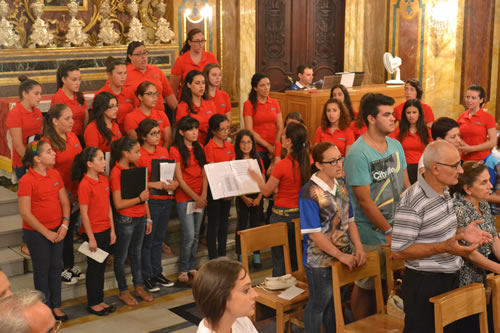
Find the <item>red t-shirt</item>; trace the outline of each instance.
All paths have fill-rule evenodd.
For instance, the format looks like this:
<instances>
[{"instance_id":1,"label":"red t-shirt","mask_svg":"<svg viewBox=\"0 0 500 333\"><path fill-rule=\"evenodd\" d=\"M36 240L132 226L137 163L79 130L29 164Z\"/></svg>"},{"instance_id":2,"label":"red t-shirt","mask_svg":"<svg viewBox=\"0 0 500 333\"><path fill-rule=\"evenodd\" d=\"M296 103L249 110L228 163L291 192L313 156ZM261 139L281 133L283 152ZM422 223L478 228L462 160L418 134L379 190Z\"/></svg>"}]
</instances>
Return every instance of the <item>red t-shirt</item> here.
<instances>
[{"instance_id":1,"label":"red t-shirt","mask_svg":"<svg viewBox=\"0 0 500 333\"><path fill-rule=\"evenodd\" d=\"M216 109L216 113L223 114L221 115L226 115L226 113L228 113L232 112L231 104L229 96L226 92L218 89L216 89L216 93L215 96L209 99L213 102Z\"/></svg>"},{"instance_id":2,"label":"red t-shirt","mask_svg":"<svg viewBox=\"0 0 500 333\"><path fill-rule=\"evenodd\" d=\"M205 154L207 163L211 163L220 162L230 161L235 159L235 153L233 144L224 140L224 147L219 146L213 139L211 139L207 144L204 149Z\"/></svg>"},{"instance_id":3,"label":"red t-shirt","mask_svg":"<svg viewBox=\"0 0 500 333\"><path fill-rule=\"evenodd\" d=\"M137 167L147 167L148 173L148 182L151 181L152 161L154 159L170 159L170 155L167 149L159 145L155 147L155 152L151 153L142 147L140 148L141 156L138 162L136 163ZM150 199L160 200L173 199L173 196L165 195L150 195Z\"/></svg>"},{"instance_id":4,"label":"red t-shirt","mask_svg":"<svg viewBox=\"0 0 500 333\"><path fill-rule=\"evenodd\" d=\"M6 125L8 129L15 128L21 128L23 144L26 146L28 142L28 138L37 134L41 133L43 118L41 111L37 108L33 108L32 113L24 108L21 103L16 103L16 106L8 113L7 118ZM14 147L12 147L12 167L17 168L22 167L21 157L20 156Z\"/></svg>"},{"instance_id":5,"label":"red t-shirt","mask_svg":"<svg viewBox=\"0 0 500 333\"><path fill-rule=\"evenodd\" d=\"M164 137L165 129L170 127L170 123L167 117L163 111L159 111L154 108L149 116L147 116L137 107L133 112L129 113L126 117L123 127L125 134L130 130L136 130L138 127L141 121L147 118L152 119L157 121L159 125L161 133L161 137L159 145L162 146L164 145Z\"/></svg>"},{"instance_id":6,"label":"red t-shirt","mask_svg":"<svg viewBox=\"0 0 500 333\"><path fill-rule=\"evenodd\" d=\"M67 190L69 192L76 195L78 191L78 182L71 180L72 169L73 161L76 155L78 155L82 150L79 140L75 134L69 131L66 135L66 147L64 151L60 151L56 150L54 146L51 145L53 150L56 152L56 161L54 167L60 174L64 182L65 187ZM49 139L44 137L43 140L50 143Z\"/></svg>"},{"instance_id":7,"label":"red t-shirt","mask_svg":"<svg viewBox=\"0 0 500 333\"><path fill-rule=\"evenodd\" d=\"M176 163L179 163L181 168L183 179L186 183L193 191L199 195L201 195L203 182L202 169L195 157L193 153L193 148L189 149L190 155L188 160L187 167L185 167L181 156L177 147L173 146L170 149L171 158L176 160ZM192 201L195 199L192 198L183 191L179 185L175 193L176 201L179 202Z\"/></svg>"},{"instance_id":8,"label":"red t-shirt","mask_svg":"<svg viewBox=\"0 0 500 333\"><path fill-rule=\"evenodd\" d=\"M49 229L55 229L62 223L62 209L59 197L59 192L64 186L63 181L58 171L53 169L47 169L47 173L45 177L31 168L19 181L17 197L27 196L31 197L31 212L38 220L42 224ZM27 222L23 220L23 228L29 230L34 230Z\"/></svg>"},{"instance_id":9,"label":"red t-shirt","mask_svg":"<svg viewBox=\"0 0 500 333\"><path fill-rule=\"evenodd\" d=\"M487 139L487 135L488 129L497 127L494 117L486 112L482 108L469 118L469 110L462 113L459 117L457 121L459 125L460 133L462 138L467 144L472 146L484 143ZM469 154L462 154L462 160L467 161L471 160L476 161L482 161L490 153L490 149L485 151L473 152Z\"/></svg>"},{"instance_id":10,"label":"red t-shirt","mask_svg":"<svg viewBox=\"0 0 500 333\"><path fill-rule=\"evenodd\" d=\"M413 133L408 132L406 136L400 141L404 151L407 164L418 164L421 157L426 146L417 133L411 134ZM389 136L399 141L398 135L399 136L400 129L398 128L393 132ZM430 129L428 129L429 143L433 141Z\"/></svg>"},{"instance_id":11,"label":"red t-shirt","mask_svg":"<svg viewBox=\"0 0 500 333\"><path fill-rule=\"evenodd\" d=\"M83 135L85 117L85 113L88 108L86 101L82 104L78 103L76 92L73 99L68 98L61 88L60 88L52 98L51 102L51 106L58 104L64 104L68 106L72 110L74 123L71 131L77 135Z\"/></svg>"},{"instance_id":12,"label":"red t-shirt","mask_svg":"<svg viewBox=\"0 0 500 333\"><path fill-rule=\"evenodd\" d=\"M350 126L349 127L353 133L354 135L355 140L356 140L361 136L366 133L367 129L367 127L364 123L363 126L360 128L359 129L356 125L355 127L355 122L351 122Z\"/></svg>"},{"instance_id":13,"label":"red t-shirt","mask_svg":"<svg viewBox=\"0 0 500 333\"><path fill-rule=\"evenodd\" d=\"M323 131L321 127L316 130L314 142L319 143L325 141L331 142L335 144L338 148L342 155L345 156L345 152L346 146L354 144L355 139L354 134L350 128L345 128L344 130L336 129L333 133L329 127L326 131Z\"/></svg>"},{"instance_id":14,"label":"red t-shirt","mask_svg":"<svg viewBox=\"0 0 500 333\"><path fill-rule=\"evenodd\" d=\"M111 140L108 144L105 138L101 134L98 130L97 125L95 120L87 124L89 125L85 128L84 135L85 146L94 146L98 147L101 151L106 152L110 152L111 142L119 139L123 136L120 131L119 126L114 120L112 123L112 128L111 130L113 134Z\"/></svg>"},{"instance_id":15,"label":"red t-shirt","mask_svg":"<svg viewBox=\"0 0 500 333\"><path fill-rule=\"evenodd\" d=\"M149 81L154 83L160 95L158 98L157 103L155 107L158 110L163 111L165 110L164 105L163 98L172 95L173 91L167 79L164 74L159 67L152 65L148 64L146 69L144 73L135 68L132 64L127 64L127 78L124 86L126 89L130 89L133 93L134 105L140 105L139 100L135 97L135 92L140 84L145 81Z\"/></svg>"},{"instance_id":16,"label":"red t-shirt","mask_svg":"<svg viewBox=\"0 0 500 333\"><path fill-rule=\"evenodd\" d=\"M118 124L123 128L123 123L127 114L133 111L134 107L134 101L136 98L133 91L131 89L124 86L121 91L120 95L116 95L109 86L109 79L100 90L95 92L95 96L102 92L108 92L113 94L117 99L118 103L120 106L118 110L117 119Z\"/></svg>"},{"instance_id":17,"label":"red t-shirt","mask_svg":"<svg viewBox=\"0 0 500 333\"><path fill-rule=\"evenodd\" d=\"M270 144L274 144L276 137L276 127L277 117L281 115L280 107L278 101L268 96L267 103L263 104L257 101L256 109L255 111L252 104L249 99L244 103L243 116L251 116L253 119L253 130L259 134L264 140ZM257 144L257 151L262 152L268 151L263 147Z\"/></svg>"},{"instance_id":18,"label":"red t-shirt","mask_svg":"<svg viewBox=\"0 0 500 333\"><path fill-rule=\"evenodd\" d=\"M97 181L89 177L85 174L80 183L78 190L78 200L80 205L88 205L88 215L91 227L93 233L99 233L110 229L112 221L109 220L110 198L110 192L108 180L105 176L99 174L99 180ZM82 223L81 232L85 232L85 230Z\"/></svg>"},{"instance_id":19,"label":"red t-shirt","mask_svg":"<svg viewBox=\"0 0 500 333\"><path fill-rule=\"evenodd\" d=\"M208 123L212 115L216 113L216 108L211 100L206 100L202 98L201 101L201 106L199 107L193 104L193 108L196 113L190 112L189 108L187 103L181 102L178 104L176 116L176 121L178 121L183 117L188 115L198 120L200 124L199 129L198 142L203 145L205 144L205 140L207 135L209 126Z\"/></svg>"},{"instance_id":20,"label":"red t-shirt","mask_svg":"<svg viewBox=\"0 0 500 333\"><path fill-rule=\"evenodd\" d=\"M423 109L424 115L424 119L426 123L435 121L435 118L431 107L421 101L420 100ZM394 110L394 117L395 117L397 121L400 121L402 116L402 112L404 105L407 102L403 102L395 107Z\"/></svg>"},{"instance_id":21,"label":"red t-shirt","mask_svg":"<svg viewBox=\"0 0 500 333\"><path fill-rule=\"evenodd\" d=\"M292 161L290 154L278 162L273 170L272 175L280 181L274 204L276 207L285 208L298 208L298 203L299 193L302 187L301 180L301 176L299 164L295 161Z\"/></svg>"},{"instance_id":22,"label":"red t-shirt","mask_svg":"<svg viewBox=\"0 0 500 333\"><path fill-rule=\"evenodd\" d=\"M110 183L112 192L121 191L121 176L122 172L125 168L118 164L117 162L113 168L112 168L110 176ZM122 216L135 217L141 217L146 215L146 210L145 203L137 204L131 207L119 210L116 211Z\"/></svg>"}]
</instances>

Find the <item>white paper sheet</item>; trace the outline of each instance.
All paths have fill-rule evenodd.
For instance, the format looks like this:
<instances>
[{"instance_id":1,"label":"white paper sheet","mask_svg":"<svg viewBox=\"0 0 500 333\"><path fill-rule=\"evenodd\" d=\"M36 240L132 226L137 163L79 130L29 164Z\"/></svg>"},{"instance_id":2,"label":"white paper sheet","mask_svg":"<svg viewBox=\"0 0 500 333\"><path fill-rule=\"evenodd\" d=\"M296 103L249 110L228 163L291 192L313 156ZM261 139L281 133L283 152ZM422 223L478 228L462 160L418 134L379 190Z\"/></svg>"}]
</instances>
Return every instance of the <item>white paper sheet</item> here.
<instances>
[{"instance_id":1,"label":"white paper sheet","mask_svg":"<svg viewBox=\"0 0 500 333\"><path fill-rule=\"evenodd\" d=\"M160 164L160 181L168 184L169 182L167 181L170 181L174 179L176 163L162 162ZM169 195L173 195L174 193L175 192L169 191L168 192Z\"/></svg>"},{"instance_id":2,"label":"white paper sheet","mask_svg":"<svg viewBox=\"0 0 500 333\"><path fill-rule=\"evenodd\" d=\"M81 245L78 250L81 253L87 256L100 263L103 263L109 254L109 253L99 248L94 252L90 251L89 247L89 243L86 241L81 244Z\"/></svg>"},{"instance_id":3,"label":"white paper sheet","mask_svg":"<svg viewBox=\"0 0 500 333\"><path fill-rule=\"evenodd\" d=\"M286 300L290 300L303 293L304 291L304 290L295 286L291 286L279 294L278 293L278 297L282 298Z\"/></svg>"},{"instance_id":4,"label":"white paper sheet","mask_svg":"<svg viewBox=\"0 0 500 333\"><path fill-rule=\"evenodd\" d=\"M192 201L187 203L186 212L187 215L194 213L203 213L204 208L195 208L196 204L196 202Z\"/></svg>"},{"instance_id":5,"label":"white paper sheet","mask_svg":"<svg viewBox=\"0 0 500 333\"><path fill-rule=\"evenodd\" d=\"M347 88L352 88L354 80L355 74L356 73L347 72L343 72L341 78L341 82L339 82Z\"/></svg>"},{"instance_id":6,"label":"white paper sheet","mask_svg":"<svg viewBox=\"0 0 500 333\"><path fill-rule=\"evenodd\" d=\"M211 163L204 166L210 186L210 190L212 194L213 199L217 200L217 199L229 197L234 196L238 196L239 194L238 188L234 178L233 172L231 166L228 162L222 162L218 163Z\"/></svg>"},{"instance_id":7,"label":"white paper sheet","mask_svg":"<svg viewBox=\"0 0 500 333\"><path fill-rule=\"evenodd\" d=\"M230 162L234 177L238 187L240 195L252 193L259 193L260 189L258 185L248 174L248 170L251 169L257 173L262 176L262 173L259 167L257 160L254 159L250 160L235 160Z\"/></svg>"}]
</instances>

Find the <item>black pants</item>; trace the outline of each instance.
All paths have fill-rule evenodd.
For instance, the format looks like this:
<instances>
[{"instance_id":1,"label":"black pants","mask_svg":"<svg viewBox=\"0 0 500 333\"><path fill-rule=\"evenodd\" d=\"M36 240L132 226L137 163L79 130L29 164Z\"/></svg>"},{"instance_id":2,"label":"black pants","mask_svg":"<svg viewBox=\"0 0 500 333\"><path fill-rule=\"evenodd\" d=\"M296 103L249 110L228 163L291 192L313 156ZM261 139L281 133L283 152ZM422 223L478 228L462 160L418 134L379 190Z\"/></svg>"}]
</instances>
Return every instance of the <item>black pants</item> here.
<instances>
[{"instance_id":1,"label":"black pants","mask_svg":"<svg viewBox=\"0 0 500 333\"><path fill-rule=\"evenodd\" d=\"M403 276L402 293L404 305L405 317L405 322L404 333L435 333L434 316L434 305L429 302L429 298L433 297L438 295L458 288L458 274L431 273L418 271L407 268ZM452 323L444 328L446 333L456 332L456 324Z\"/></svg>"},{"instance_id":2,"label":"black pants","mask_svg":"<svg viewBox=\"0 0 500 333\"><path fill-rule=\"evenodd\" d=\"M43 293L46 296L44 302L52 309L61 307L61 278L62 264L61 260L63 245L62 241L57 243L52 243L39 232L31 230L23 229L23 238L29 249L33 267L33 279L35 289ZM51 230L57 232L57 228Z\"/></svg>"},{"instance_id":3,"label":"black pants","mask_svg":"<svg viewBox=\"0 0 500 333\"><path fill-rule=\"evenodd\" d=\"M66 235L64 240L63 253L63 259L64 269L71 269L74 265L74 255L73 250L74 238L73 240L74 232L74 227L77 222L80 215L80 211L78 210L70 215L70 221Z\"/></svg>"},{"instance_id":4,"label":"black pants","mask_svg":"<svg viewBox=\"0 0 500 333\"><path fill-rule=\"evenodd\" d=\"M262 209L263 203L262 199L259 206L247 207L241 197L236 197L236 205L238 220L237 226L235 234L236 246L236 253L241 255L241 247L240 236L238 235L238 231L256 227L262 225ZM249 195L247 196L253 198L258 196L254 194L255 195ZM258 251L255 253L259 253Z\"/></svg>"},{"instance_id":5,"label":"black pants","mask_svg":"<svg viewBox=\"0 0 500 333\"><path fill-rule=\"evenodd\" d=\"M417 181L418 177L418 164L408 164L407 167L407 171L410 183L410 184L414 184Z\"/></svg>"},{"instance_id":6,"label":"black pants","mask_svg":"<svg viewBox=\"0 0 500 333\"><path fill-rule=\"evenodd\" d=\"M227 235L228 229L228 219L231 206L232 200L218 199L220 200L214 200L210 198L207 207L208 222L207 235L207 244L209 259L226 256Z\"/></svg>"},{"instance_id":7,"label":"black pants","mask_svg":"<svg viewBox=\"0 0 500 333\"><path fill-rule=\"evenodd\" d=\"M89 307L97 305L103 302L104 294L103 290L104 288L104 276L106 265L106 259L102 264L88 257L87 256L86 288L87 292L88 305ZM102 232L94 233L94 235L98 248L99 248L109 253L110 241L110 229L109 229ZM86 234L84 234L84 239L88 242L88 238Z\"/></svg>"}]
</instances>

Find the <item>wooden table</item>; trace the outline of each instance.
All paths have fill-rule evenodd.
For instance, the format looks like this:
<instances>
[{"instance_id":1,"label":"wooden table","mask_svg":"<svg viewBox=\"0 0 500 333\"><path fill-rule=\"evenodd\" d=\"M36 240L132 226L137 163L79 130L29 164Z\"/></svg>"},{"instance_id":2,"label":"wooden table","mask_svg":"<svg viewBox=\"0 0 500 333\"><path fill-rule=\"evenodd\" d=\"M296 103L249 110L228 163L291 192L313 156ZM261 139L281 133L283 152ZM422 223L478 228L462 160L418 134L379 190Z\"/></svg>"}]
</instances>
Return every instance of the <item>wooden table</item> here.
<instances>
[{"instance_id":1,"label":"wooden table","mask_svg":"<svg viewBox=\"0 0 500 333\"><path fill-rule=\"evenodd\" d=\"M288 113L295 112L301 113L309 132L309 136L312 142L317 127L320 127L322 111L325 103L329 98L330 90L321 90L299 91L287 91L283 93L277 92L271 92L270 97L275 98L280 104L281 112L284 120ZM392 85L378 84L376 85L367 85L348 89L351 99L352 106L355 110L359 110L359 103L364 94L371 92L381 93L390 96L395 99L395 106L405 101L404 90L404 85Z\"/></svg>"}]
</instances>

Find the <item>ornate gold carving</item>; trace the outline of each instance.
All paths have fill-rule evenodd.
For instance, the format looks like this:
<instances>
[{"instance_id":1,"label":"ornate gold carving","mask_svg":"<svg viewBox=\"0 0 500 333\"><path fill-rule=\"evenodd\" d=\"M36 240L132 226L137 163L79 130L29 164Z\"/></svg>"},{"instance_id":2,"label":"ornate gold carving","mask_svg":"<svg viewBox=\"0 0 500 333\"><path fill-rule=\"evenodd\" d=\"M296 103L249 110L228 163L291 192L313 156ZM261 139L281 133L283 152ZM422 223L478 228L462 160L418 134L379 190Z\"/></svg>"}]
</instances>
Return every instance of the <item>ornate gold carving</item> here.
<instances>
[{"instance_id":1,"label":"ornate gold carving","mask_svg":"<svg viewBox=\"0 0 500 333\"><path fill-rule=\"evenodd\" d=\"M0 45L9 48L19 48L21 47L19 34L17 35L12 24L8 21L6 17L8 16L9 10L9 6L4 0L0 0Z\"/></svg>"},{"instance_id":2,"label":"ornate gold carving","mask_svg":"<svg viewBox=\"0 0 500 333\"><path fill-rule=\"evenodd\" d=\"M60 11L67 11L68 7L66 6L67 2L67 0L43 0L45 5L45 11L49 12ZM87 11L88 9L88 0L78 0L78 5L77 10L80 11Z\"/></svg>"}]
</instances>

